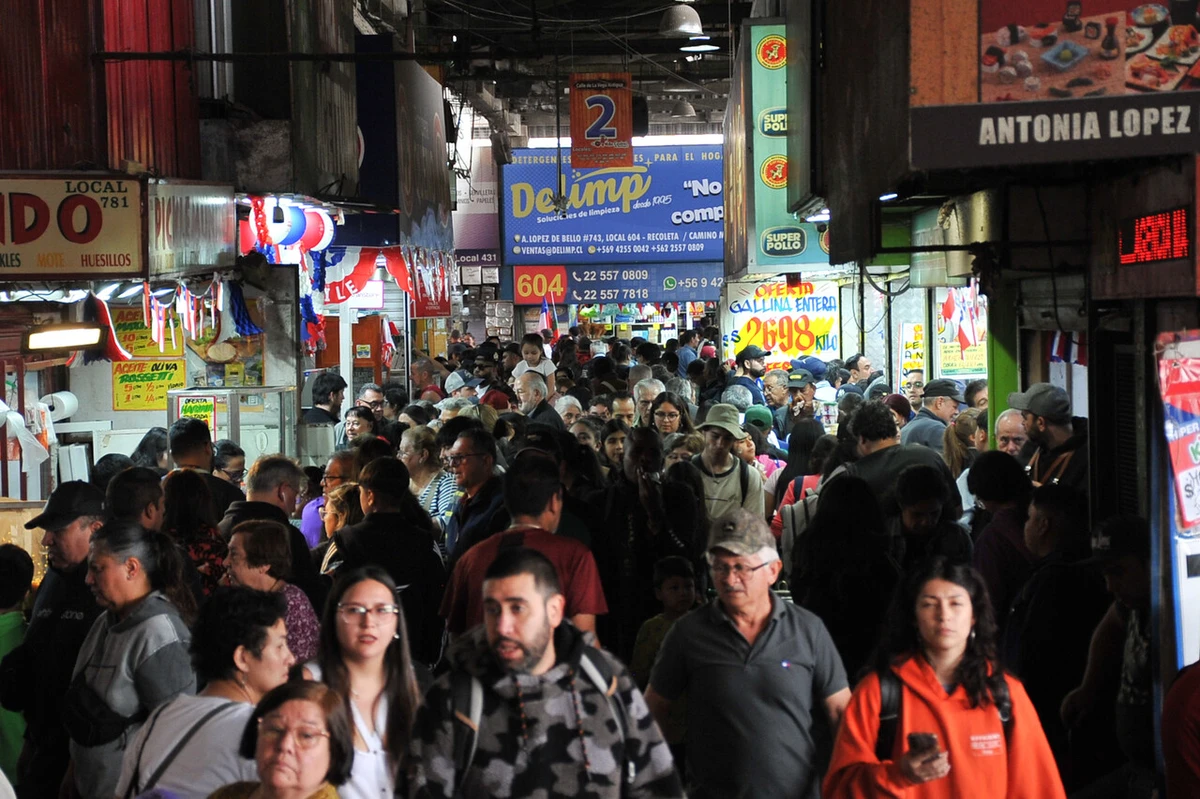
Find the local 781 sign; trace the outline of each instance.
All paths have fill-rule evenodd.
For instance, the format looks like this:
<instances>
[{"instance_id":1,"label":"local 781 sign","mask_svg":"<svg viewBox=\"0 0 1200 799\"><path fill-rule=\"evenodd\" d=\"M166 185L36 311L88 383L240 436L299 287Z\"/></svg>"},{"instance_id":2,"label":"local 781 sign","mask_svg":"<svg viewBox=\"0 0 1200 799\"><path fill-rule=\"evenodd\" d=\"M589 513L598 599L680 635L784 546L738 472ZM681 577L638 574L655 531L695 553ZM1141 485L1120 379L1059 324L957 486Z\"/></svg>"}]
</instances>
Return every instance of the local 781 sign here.
<instances>
[{"instance_id":1,"label":"local 781 sign","mask_svg":"<svg viewBox=\"0 0 1200 799\"><path fill-rule=\"evenodd\" d=\"M117 276L140 276L144 274L144 186L139 180L120 177L87 175L67 175L50 177L0 178L0 280L13 277L102 278Z\"/></svg>"}]
</instances>

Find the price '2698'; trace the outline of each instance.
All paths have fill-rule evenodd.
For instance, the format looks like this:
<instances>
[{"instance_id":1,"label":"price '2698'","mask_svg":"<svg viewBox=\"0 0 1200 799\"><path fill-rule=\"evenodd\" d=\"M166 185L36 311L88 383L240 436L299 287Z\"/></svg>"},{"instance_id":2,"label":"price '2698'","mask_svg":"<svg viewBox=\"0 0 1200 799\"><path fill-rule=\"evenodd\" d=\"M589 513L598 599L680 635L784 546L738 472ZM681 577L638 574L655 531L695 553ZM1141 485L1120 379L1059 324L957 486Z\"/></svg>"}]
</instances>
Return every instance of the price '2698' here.
<instances>
[{"instance_id":1,"label":"price '2698'","mask_svg":"<svg viewBox=\"0 0 1200 799\"><path fill-rule=\"evenodd\" d=\"M810 352L816 344L816 336L810 329L810 321L807 315L797 317L785 316L764 319L757 316L751 317L744 326L742 340L743 346L759 342L761 347L769 351L781 350L785 352Z\"/></svg>"}]
</instances>

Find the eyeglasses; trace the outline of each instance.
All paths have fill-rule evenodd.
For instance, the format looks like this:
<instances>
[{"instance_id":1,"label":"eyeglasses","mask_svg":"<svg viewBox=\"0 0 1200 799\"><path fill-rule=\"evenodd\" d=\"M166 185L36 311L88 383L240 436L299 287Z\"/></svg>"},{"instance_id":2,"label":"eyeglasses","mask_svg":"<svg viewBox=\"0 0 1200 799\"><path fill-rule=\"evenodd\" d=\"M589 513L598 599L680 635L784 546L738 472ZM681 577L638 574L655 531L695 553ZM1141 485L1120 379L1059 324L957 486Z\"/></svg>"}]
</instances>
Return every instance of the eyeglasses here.
<instances>
[{"instance_id":1,"label":"eyeglasses","mask_svg":"<svg viewBox=\"0 0 1200 799\"><path fill-rule=\"evenodd\" d=\"M341 511L335 509L328 504L321 505L318 509L319 518L324 519L330 515L337 516L341 516Z\"/></svg>"},{"instance_id":2,"label":"eyeglasses","mask_svg":"<svg viewBox=\"0 0 1200 799\"><path fill-rule=\"evenodd\" d=\"M222 469L217 469L226 475L232 482L240 482L246 474L246 470L245 469L233 471Z\"/></svg>"},{"instance_id":3,"label":"eyeglasses","mask_svg":"<svg viewBox=\"0 0 1200 799\"><path fill-rule=\"evenodd\" d=\"M680 418L680 412L668 412L658 411L654 413L654 418L661 421L674 421Z\"/></svg>"},{"instance_id":4,"label":"eyeglasses","mask_svg":"<svg viewBox=\"0 0 1200 799\"><path fill-rule=\"evenodd\" d=\"M475 457L481 457L485 455L485 453L464 453L459 455L453 455L442 458L443 465L448 468L455 468L468 458Z\"/></svg>"},{"instance_id":5,"label":"eyeglasses","mask_svg":"<svg viewBox=\"0 0 1200 799\"><path fill-rule=\"evenodd\" d=\"M384 399L371 402L364 402L365 405L375 410L383 409L385 403Z\"/></svg>"},{"instance_id":6,"label":"eyeglasses","mask_svg":"<svg viewBox=\"0 0 1200 799\"><path fill-rule=\"evenodd\" d=\"M339 481L346 480L348 476L337 474L333 474L325 473L322 478L322 482Z\"/></svg>"},{"instance_id":7,"label":"eyeglasses","mask_svg":"<svg viewBox=\"0 0 1200 799\"><path fill-rule=\"evenodd\" d=\"M347 605L339 603L337 607L339 615L346 622L365 619L369 613L378 621L382 621L389 616L399 615L400 607L393 604L384 604L370 608L360 605Z\"/></svg>"},{"instance_id":8,"label":"eyeglasses","mask_svg":"<svg viewBox=\"0 0 1200 799\"><path fill-rule=\"evenodd\" d=\"M753 573L768 565L773 561L768 561L753 567L749 567L742 564L735 564L731 566L727 564L713 564L709 567L715 577L724 577L732 574L740 580L745 580Z\"/></svg>"},{"instance_id":9,"label":"eyeglasses","mask_svg":"<svg viewBox=\"0 0 1200 799\"><path fill-rule=\"evenodd\" d=\"M330 733L323 731L301 728L295 729L286 727L276 722L261 718L258 720L259 736L264 743L273 746L278 746L289 733L293 734L298 748L305 750L310 750L316 747L322 738L330 738Z\"/></svg>"}]
</instances>

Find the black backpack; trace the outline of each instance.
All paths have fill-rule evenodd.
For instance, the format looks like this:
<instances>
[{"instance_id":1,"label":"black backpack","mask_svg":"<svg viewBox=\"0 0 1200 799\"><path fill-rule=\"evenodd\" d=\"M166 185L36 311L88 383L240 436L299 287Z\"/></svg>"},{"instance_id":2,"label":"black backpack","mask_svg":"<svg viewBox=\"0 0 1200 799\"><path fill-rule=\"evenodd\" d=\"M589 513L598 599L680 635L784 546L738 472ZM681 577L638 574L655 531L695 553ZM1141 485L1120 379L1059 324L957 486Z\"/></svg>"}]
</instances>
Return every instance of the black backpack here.
<instances>
[{"instance_id":1,"label":"black backpack","mask_svg":"<svg viewBox=\"0 0 1200 799\"><path fill-rule=\"evenodd\" d=\"M902 685L900 679L890 668L879 675L881 700L880 705L880 718L875 753L880 762L891 759L902 711ZM1007 745L1011 738L1012 718L1011 705L1007 683L1001 680L1001 689L992 697L1002 723ZM1008 709L1003 711L1002 706Z\"/></svg>"}]
</instances>

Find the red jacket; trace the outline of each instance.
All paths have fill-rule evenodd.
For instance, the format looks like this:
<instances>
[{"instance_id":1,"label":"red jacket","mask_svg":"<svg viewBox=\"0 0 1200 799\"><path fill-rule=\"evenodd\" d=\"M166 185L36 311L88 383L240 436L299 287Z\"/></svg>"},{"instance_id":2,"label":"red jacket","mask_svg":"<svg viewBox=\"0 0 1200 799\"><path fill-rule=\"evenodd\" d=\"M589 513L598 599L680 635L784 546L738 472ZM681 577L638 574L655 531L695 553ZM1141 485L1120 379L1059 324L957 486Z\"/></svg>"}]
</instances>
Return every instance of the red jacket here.
<instances>
[{"instance_id":1,"label":"red jacket","mask_svg":"<svg viewBox=\"0 0 1200 799\"><path fill-rule=\"evenodd\" d=\"M842 720L828 773L823 784L824 799L873 799L884 797L919 799L1066 799L1054 759L1035 711L1019 679L1005 675L1011 696L1013 717L1009 740L994 705L969 708L966 692L960 685L948 696L924 658L911 658L893 669L902 681L902 711L891 759L880 762L874 753L879 730L880 692L878 675L871 673L858 684ZM906 749L909 732L936 732L940 748L949 753L950 774L943 778L916 786L904 777L896 760Z\"/></svg>"}]
</instances>

